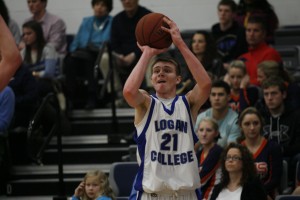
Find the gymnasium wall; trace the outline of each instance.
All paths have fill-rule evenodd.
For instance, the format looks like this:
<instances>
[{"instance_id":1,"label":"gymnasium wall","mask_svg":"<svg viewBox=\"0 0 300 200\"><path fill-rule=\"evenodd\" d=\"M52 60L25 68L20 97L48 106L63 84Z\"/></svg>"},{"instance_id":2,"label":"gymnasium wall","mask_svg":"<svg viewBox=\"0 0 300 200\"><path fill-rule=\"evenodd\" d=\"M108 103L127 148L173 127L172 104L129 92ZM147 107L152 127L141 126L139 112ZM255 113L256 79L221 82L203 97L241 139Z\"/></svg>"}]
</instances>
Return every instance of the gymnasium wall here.
<instances>
[{"instance_id":1,"label":"gymnasium wall","mask_svg":"<svg viewBox=\"0 0 300 200\"><path fill-rule=\"evenodd\" d=\"M216 8L219 0L140 0L140 4L150 9L155 12L160 12L175 20L175 21L181 30L192 29L209 29L211 25L217 22ZM79 25L83 17L86 16L92 15L91 0L48 0L48 4L47 8L50 12L61 16L67 24L67 33L76 33ZM300 5L300 0L268 0L273 5L280 20L280 26L296 25L300 25L300 15L299 11ZM10 12L10 16L21 26L24 20L30 16L27 6L27 0L4 0ZM120 0L114 0L114 7L111 14L114 15L123 9Z\"/></svg>"}]
</instances>

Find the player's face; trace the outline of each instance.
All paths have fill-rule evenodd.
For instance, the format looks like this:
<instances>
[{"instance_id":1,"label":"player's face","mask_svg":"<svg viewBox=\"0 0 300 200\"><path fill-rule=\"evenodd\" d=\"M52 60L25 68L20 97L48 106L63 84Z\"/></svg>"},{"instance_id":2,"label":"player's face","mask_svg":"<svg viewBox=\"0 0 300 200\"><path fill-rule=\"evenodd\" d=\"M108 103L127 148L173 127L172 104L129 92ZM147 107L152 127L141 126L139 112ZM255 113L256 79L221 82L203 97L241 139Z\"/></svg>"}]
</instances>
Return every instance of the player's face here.
<instances>
[{"instance_id":1,"label":"player's face","mask_svg":"<svg viewBox=\"0 0 300 200\"><path fill-rule=\"evenodd\" d=\"M226 156L225 165L226 170L230 173L231 172L241 172L242 170L242 159L241 152L236 148L233 148L229 149Z\"/></svg>"},{"instance_id":2,"label":"player's face","mask_svg":"<svg viewBox=\"0 0 300 200\"><path fill-rule=\"evenodd\" d=\"M281 92L278 86L271 86L271 87L263 89L263 93L265 102L269 110L277 111L279 109L284 105L284 100L286 96L286 93Z\"/></svg>"},{"instance_id":3,"label":"player's face","mask_svg":"<svg viewBox=\"0 0 300 200\"><path fill-rule=\"evenodd\" d=\"M229 80L231 84L231 87L234 89L238 89L240 88L240 84L244 76L244 72L240 69L239 68L235 68L233 67L234 68L230 68L228 73L229 75Z\"/></svg>"},{"instance_id":4,"label":"player's face","mask_svg":"<svg viewBox=\"0 0 300 200\"><path fill-rule=\"evenodd\" d=\"M94 16L99 17L105 16L108 15L108 9L104 2L102 1L100 2L98 2L93 6Z\"/></svg>"},{"instance_id":5,"label":"player's face","mask_svg":"<svg viewBox=\"0 0 300 200\"><path fill-rule=\"evenodd\" d=\"M261 122L259 118L256 114L252 113L253 114L246 114L243 119L241 123L241 128L244 135L246 139L254 139L260 136L261 126Z\"/></svg>"},{"instance_id":6,"label":"player's face","mask_svg":"<svg viewBox=\"0 0 300 200\"><path fill-rule=\"evenodd\" d=\"M28 7L31 13L34 14L40 13L41 11L45 10L46 6L46 2L42 2L41 0L27 0Z\"/></svg>"},{"instance_id":7,"label":"player's face","mask_svg":"<svg viewBox=\"0 0 300 200\"><path fill-rule=\"evenodd\" d=\"M233 20L234 14L231 9L230 6L224 5L219 5L218 10L219 23L222 24L228 24L232 22Z\"/></svg>"},{"instance_id":8,"label":"player's face","mask_svg":"<svg viewBox=\"0 0 300 200\"><path fill-rule=\"evenodd\" d=\"M196 35L195 33L192 39L192 50L195 55L200 55L204 54L206 47L206 43L205 36L202 34L200 34L196 33Z\"/></svg>"},{"instance_id":9,"label":"player's face","mask_svg":"<svg viewBox=\"0 0 300 200\"><path fill-rule=\"evenodd\" d=\"M121 0L121 2L125 11L125 12L130 13L135 12L137 10L138 6L138 0Z\"/></svg>"},{"instance_id":10,"label":"player's face","mask_svg":"<svg viewBox=\"0 0 300 200\"><path fill-rule=\"evenodd\" d=\"M215 140L215 139L218 135L218 131L214 129L213 124L209 121L201 121L198 129L197 134L200 140L200 143L203 145L208 145L206 146L213 145Z\"/></svg>"},{"instance_id":11,"label":"player's face","mask_svg":"<svg viewBox=\"0 0 300 200\"><path fill-rule=\"evenodd\" d=\"M176 85L180 83L181 79L181 77L176 74L176 67L173 63L160 61L153 65L151 80L153 86L156 92L159 93L163 95L167 95L171 92L176 90Z\"/></svg>"},{"instance_id":12,"label":"player's face","mask_svg":"<svg viewBox=\"0 0 300 200\"><path fill-rule=\"evenodd\" d=\"M259 23L248 23L246 29L246 38L247 42L250 47L255 47L264 41L265 39L266 34L264 30Z\"/></svg>"},{"instance_id":13,"label":"player's face","mask_svg":"<svg viewBox=\"0 0 300 200\"><path fill-rule=\"evenodd\" d=\"M100 183L97 177L87 177L85 183L85 191L87 196L91 199L96 199L100 194L100 190L101 188Z\"/></svg>"},{"instance_id":14,"label":"player's face","mask_svg":"<svg viewBox=\"0 0 300 200\"><path fill-rule=\"evenodd\" d=\"M23 40L26 46L27 45L34 45L36 41L36 34L32 29L28 28L23 28Z\"/></svg>"},{"instance_id":15,"label":"player's face","mask_svg":"<svg viewBox=\"0 0 300 200\"><path fill-rule=\"evenodd\" d=\"M210 96L210 100L212 108L216 110L223 110L227 108L228 108L228 102L230 98L229 94L227 94L224 88L220 87L213 87L211 90Z\"/></svg>"},{"instance_id":16,"label":"player's face","mask_svg":"<svg viewBox=\"0 0 300 200\"><path fill-rule=\"evenodd\" d=\"M260 84L267 78L264 72L259 68L257 70L257 79L259 84Z\"/></svg>"}]
</instances>

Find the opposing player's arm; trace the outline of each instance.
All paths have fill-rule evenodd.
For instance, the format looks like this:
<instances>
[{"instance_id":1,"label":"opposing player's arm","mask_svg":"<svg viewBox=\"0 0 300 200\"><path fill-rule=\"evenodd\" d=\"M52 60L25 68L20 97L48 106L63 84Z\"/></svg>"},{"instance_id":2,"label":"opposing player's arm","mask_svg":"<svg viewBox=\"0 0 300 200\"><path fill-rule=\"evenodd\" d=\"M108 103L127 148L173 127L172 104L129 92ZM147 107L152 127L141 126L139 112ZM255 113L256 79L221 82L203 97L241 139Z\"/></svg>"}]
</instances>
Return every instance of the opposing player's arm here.
<instances>
[{"instance_id":1,"label":"opposing player's arm","mask_svg":"<svg viewBox=\"0 0 300 200\"><path fill-rule=\"evenodd\" d=\"M17 69L20 65L22 60L14 39L11 33L3 19L1 15L0 16L0 67L0 91L6 86Z\"/></svg>"}]
</instances>

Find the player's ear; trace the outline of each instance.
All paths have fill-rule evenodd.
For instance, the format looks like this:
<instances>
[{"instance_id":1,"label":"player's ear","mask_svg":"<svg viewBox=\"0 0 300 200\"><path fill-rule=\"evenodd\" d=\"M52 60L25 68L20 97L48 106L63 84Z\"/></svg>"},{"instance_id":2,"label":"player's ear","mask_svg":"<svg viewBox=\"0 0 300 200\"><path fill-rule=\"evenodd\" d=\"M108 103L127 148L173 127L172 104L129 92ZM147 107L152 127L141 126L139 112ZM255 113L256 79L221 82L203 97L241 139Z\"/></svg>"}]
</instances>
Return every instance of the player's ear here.
<instances>
[{"instance_id":1,"label":"player's ear","mask_svg":"<svg viewBox=\"0 0 300 200\"><path fill-rule=\"evenodd\" d=\"M177 76L177 79L176 84L179 84L182 80L182 76Z\"/></svg>"}]
</instances>

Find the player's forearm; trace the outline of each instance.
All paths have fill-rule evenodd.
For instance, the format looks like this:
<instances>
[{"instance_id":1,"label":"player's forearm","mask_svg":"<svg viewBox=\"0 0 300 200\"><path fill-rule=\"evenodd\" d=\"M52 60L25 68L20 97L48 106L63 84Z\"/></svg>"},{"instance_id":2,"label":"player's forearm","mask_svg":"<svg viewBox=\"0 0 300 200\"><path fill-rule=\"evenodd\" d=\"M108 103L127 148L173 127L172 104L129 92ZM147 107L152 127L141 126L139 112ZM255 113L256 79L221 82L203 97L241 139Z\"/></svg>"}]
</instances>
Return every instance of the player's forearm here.
<instances>
[{"instance_id":1,"label":"player's forearm","mask_svg":"<svg viewBox=\"0 0 300 200\"><path fill-rule=\"evenodd\" d=\"M148 52L144 52L141 57L140 59L134 68L126 81L125 85L124 86L124 92L122 93L134 95L134 93L137 93L144 79L144 76L147 70L147 68L149 64L149 62L153 55Z\"/></svg>"}]
</instances>

